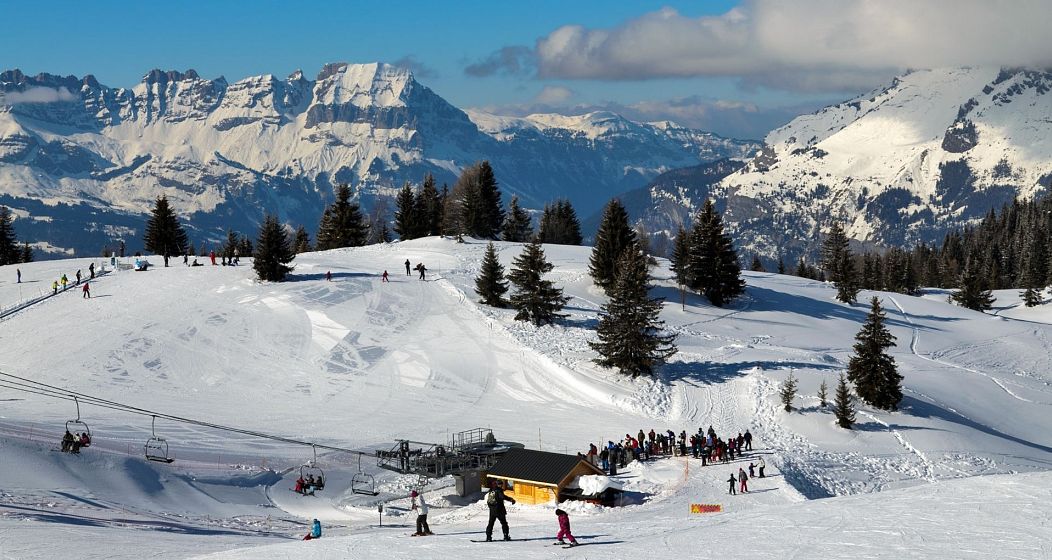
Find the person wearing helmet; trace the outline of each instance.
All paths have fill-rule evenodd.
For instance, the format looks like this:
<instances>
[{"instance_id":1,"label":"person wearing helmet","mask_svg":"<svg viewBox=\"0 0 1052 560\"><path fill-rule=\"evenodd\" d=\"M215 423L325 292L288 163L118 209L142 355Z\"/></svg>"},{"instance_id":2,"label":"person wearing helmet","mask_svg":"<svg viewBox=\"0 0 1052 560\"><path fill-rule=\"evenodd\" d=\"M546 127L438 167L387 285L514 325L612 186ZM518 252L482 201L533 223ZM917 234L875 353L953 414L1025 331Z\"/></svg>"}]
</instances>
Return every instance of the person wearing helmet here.
<instances>
[{"instance_id":1,"label":"person wearing helmet","mask_svg":"<svg viewBox=\"0 0 1052 560\"><path fill-rule=\"evenodd\" d=\"M423 494L413 490L410 494L412 502L411 510L417 510L416 531L412 536L427 536L433 534L428 526L427 518L429 507L424 498Z\"/></svg>"}]
</instances>

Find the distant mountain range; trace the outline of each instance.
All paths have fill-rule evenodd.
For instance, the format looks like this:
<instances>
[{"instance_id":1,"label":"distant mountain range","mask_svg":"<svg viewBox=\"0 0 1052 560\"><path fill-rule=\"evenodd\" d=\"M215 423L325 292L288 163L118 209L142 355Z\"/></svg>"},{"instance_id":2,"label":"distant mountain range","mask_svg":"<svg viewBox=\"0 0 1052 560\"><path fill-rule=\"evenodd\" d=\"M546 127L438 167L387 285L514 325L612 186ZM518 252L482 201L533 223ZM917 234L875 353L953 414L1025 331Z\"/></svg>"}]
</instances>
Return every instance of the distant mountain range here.
<instances>
[{"instance_id":1,"label":"distant mountain range","mask_svg":"<svg viewBox=\"0 0 1052 560\"><path fill-rule=\"evenodd\" d=\"M224 78L204 79L195 72L151 71L132 89L104 87L94 77L28 76L17 70L0 73L0 203L14 209L18 234L41 250L61 254L94 254L124 238L130 251L140 247L145 214L157 196L165 193L191 226L191 238L198 243L222 238L226 228L253 233L264 211L276 212L283 221L313 230L337 183L349 183L366 209L389 197L407 180L418 184L426 172L451 185L462 168L480 159L490 160L507 199L517 193L527 207L539 208L556 197L568 197L582 216L598 210L611 196L645 184L663 171L725 158L745 158L760 148L756 143L734 140L664 122L638 123L609 112L570 117L544 114L517 118L461 111L415 80L408 70L384 64L337 64L326 65L312 81L299 71L282 80L267 74L229 83Z\"/></svg>"},{"instance_id":2,"label":"distant mountain range","mask_svg":"<svg viewBox=\"0 0 1052 560\"><path fill-rule=\"evenodd\" d=\"M745 164L730 161L671 171L656 178L651 184L623 195L631 214L653 232L674 233L710 195L717 200L741 250L775 259L780 254L792 259L801 254L814 255L821 236L833 219L843 222L850 236L863 244L897 246L923 242L940 242L948 231L974 222L1017 197L1027 198L1047 193L1052 181L1052 73L1032 69L959 68L910 72L897 78L885 87L794 120L768 134L761 152Z\"/></svg>"}]
</instances>

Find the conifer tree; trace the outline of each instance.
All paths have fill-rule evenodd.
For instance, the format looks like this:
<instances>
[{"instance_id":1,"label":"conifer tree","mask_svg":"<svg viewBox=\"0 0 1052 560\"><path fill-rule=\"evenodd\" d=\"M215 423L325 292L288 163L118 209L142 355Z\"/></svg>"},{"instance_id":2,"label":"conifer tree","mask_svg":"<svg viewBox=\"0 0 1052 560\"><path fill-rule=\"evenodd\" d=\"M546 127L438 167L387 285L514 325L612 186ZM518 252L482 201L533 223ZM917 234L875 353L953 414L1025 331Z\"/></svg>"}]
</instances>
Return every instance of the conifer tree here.
<instances>
[{"instance_id":1,"label":"conifer tree","mask_svg":"<svg viewBox=\"0 0 1052 560\"><path fill-rule=\"evenodd\" d=\"M595 241L589 264L589 271L596 285L607 291L613 284L617 273L616 267L618 259L627 248L636 245L637 237L630 225L627 211L618 199L614 198L609 201L604 209L600 224L596 234Z\"/></svg>"},{"instance_id":2,"label":"conifer tree","mask_svg":"<svg viewBox=\"0 0 1052 560\"><path fill-rule=\"evenodd\" d=\"M253 267L260 281L279 282L284 280L293 267L289 265L295 257L292 247L285 230L276 217L268 214L265 217L258 236L254 258Z\"/></svg>"},{"instance_id":3,"label":"conifer tree","mask_svg":"<svg viewBox=\"0 0 1052 560\"><path fill-rule=\"evenodd\" d=\"M780 255L779 257L777 271L778 274L786 274L786 269L783 257Z\"/></svg>"},{"instance_id":4,"label":"conifer tree","mask_svg":"<svg viewBox=\"0 0 1052 560\"><path fill-rule=\"evenodd\" d=\"M779 391L780 399L786 412L792 412L792 404L796 396L798 381L791 372L786 380L782 384Z\"/></svg>"},{"instance_id":5,"label":"conifer tree","mask_svg":"<svg viewBox=\"0 0 1052 560\"><path fill-rule=\"evenodd\" d=\"M423 185L416 199L416 206L415 213L418 217L417 222L419 226L418 236L433 236L442 234L442 221L443 217L442 196L436 188L433 175L429 173L424 177Z\"/></svg>"},{"instance_id":6,"label":"conifer tree","mask_svg":"<svg viewBox=\"0 0 1052 560\"><path fill-rule=\"evenodd\" d=\"M240 236L239 250L239 254L245 256L254 254L254 249L253 244L251 240L248 235Z\"/></svg>"},{"instance_id":7,"label":"conifer tree","mask_svg":"<svg viewBox=\"0 0 1052 560\"><path fill-rule=\"evenodd\" d=\"M311 244L310 237L305 227L299 226L295 234L293 246L294 246L294 252L297 254L313 251Z\"/></svg>"},{"instance_id":8,"label":"conifer tree","mask_svg":"<svg viewBox=\"0 0 1052 560\"><path fill-rule=\"evenodd\" d=\"M21 251L21 262L26 263L33 262L34 258L34 254L32 249L28 242L23 244Z\"/></svg>"},{"instance_id":9,"label":"conifer tree","mask_svg":"<svg viewBox=\"0 0 1052 560\"><path fill-rule=\"evenodd\" d=\"M568 200L562 199L546 205L539 223L538 234L539 241L544 244L580 245L583 240L580 229L580 222L572 205Z\"/></svg>"},{"instance_id":10,"label":"conifer tree","mask_svg":"<svg viewBox=\"0 0 1052 560\"><path fill-rule=\"evenodd\" d=\"M902 397L901 386L902 376L898 374L894 358L886 350L895 346L895 338L884 325L885 317L879 298L873 297L871 301L871 309L866 321L855 337L854 354L850 359L847 371L848 379L854 383L857 393L861 400L877 408L885 410L896 410Z\"/></svg>"},{"instance_id":11,"label":"conifer tree","mask_svg":"<svg viewBox=\"0 0 1052 560\"><path fill-rule=\"evenodd\" d=\"M794 275L798 277L805 278L809 278L808 267L803 257L801 256L796 267Z\"/></svg>"},{"instance_id":12,"label":"conifer tree","mask_svg":"<svg viewBox=\"0 0 1052 560\"><path fill-rule=\"evenodd\" d=\"M496 239L501 230L504 219L504 212L501 197L501 193L492 168L488 161L483 161L478 164L478 181L479 213L471 234L484 239Z\"/></svg>"},{"instance_id":13,"label":"conifer tree","mask_svg":"<svg viewBox=\"0 0 1052 560\"><path fill-rule=\"evenodd\" d=\"M221 255L226 257L229 260L233 259L236 251L240 256L241 241L241 237L238 232L228 229L227 233L227 237L221 249Z\"/></svg>"},{"instance_id":14,"label":"conifer tree","mask_svg":"<svg viewBox=\"0 0 1052 560\"><path fill-rule=\"evenodd\" d=\"M844 303L852 304L856 302L859 291L858 279L854 263L854 259L849 250L845 250L840 256L841 261L837 267L837 280L833 283L837 290L837 299Z\"/></svg>"},{"instance_id":15,"label":"conifer tree","mask_svg":"<svg viewBox=\"0 0 1052 560\"><path fill-rule=\"evenodd\" d=\"M341 184L337 190L335 202L324 211L317 235L317 250L326 250L345 247L363 246L367 238L367 229L358 204L350 202L351 194L350 188L345 184Z\"/></svg>"},{"instance_id":16,"label":"conifer tree","mask_svg":"<svg viewBox=\"0 0 1052 560\"><path fill-rule=\"evenodd\" d=\"M950 296L950 300L959 304L964 307L979 311L986 311L992 308L994 299L987 280L980 271L977 259L973 258L968 261L959 282L959 289Z\"/></svg>"},{"instance_id":17,"label":"conifer tree","mask_svg":"<svg viewBox=\"0 0 1052 560\"><path fill-rule=\"evenodd\" d=\"M1045 286L1046 258L1044 243L1034 238L1034 234L1039 232L1035 231L1027 232L1028 240L1024 248L1026 248L1020 281L1024 289L1021 296L1026 307L1035 307L1043 302L1041 294Z\"/></svg>"},{"instance_id":18,"label":"conifer tree","mask_svg":"<svg viewBox=\"0 0 1052 560\"><path fill-rule=\"evenodd\" d=\"M481 303L495 307L505 308L509 302L504 297L509 288L504 275L504 268L499 261L493 243L489 242L481 264L480 271L476 281L475 291L480 297Z\"/></svg>"},{"instance_id":19,"label":"conifer tree","mask_svg":"<svg viewBox=\"0 0 1052 560\"><path fill-rule=\"evenodd\" d=\"M824 409L827 405L828 391L828 387L826 381L823 379L819 387L817 395L820 401L820 407Z\"/></svg>"},{"instance_id":20,"label":"conifer tree","mask_svg":"<svg viewBox=\"0 0 1052 560\"><path fill-rule=\"evenodd\" d=\"M156 200L155 206L147 223L144 238L145 248L157 255L161 255L167 268L171 256L180 255L186 252L188 244L188 238L167 200L166 196L163 195Z\"/></svg>"},{"instance_id":21,"label":"conifer tree","mask_svg":"<svg viewBox=\"0 0 1052 560\"><path fill-rule=\"evenodd\" d=\"M680 225L674 240L672 252L670 256L670 268L674 275L678 284L682 286L690 284L687 277L689 269L690 250L689 243L689 233Z\"/></svg>"},{"instance_id":22,"label":"conifer tree","mask_svg":"<svg viewBox=\"0 0 1052 560\"><path fill-rule=\"evenodd\" d=\"M750 265L750 270L754 272L766 272L765 268L760 259L758 255L754 254L752 261Z\"/></svg>"},{"instance_id":23,"label":"conifer tree","mask_svg":"<svg viewBox=\"0 0 1052 560\"><path fill-rule=\"evenodd\" d=\"M598 342L589 342L590 346L599 353L599 357L593 361L600 366L619 369L620 373L634 377L652 374L655 368L677 352L674 335L663 335L660 330L664 324L659 318L663 299L649 297L649 276L647 259L638 246L630 245L622 254L617 263L615 282L609 290L609 300L601 309L597 328Z\"/></svg>"},{"instance_id":24,"label":"conifer tree","mask_svg":"<svg viewBox=\"0 0 1052 560\"><path fill-rule=\"evenodd\" d=\"M845 263L844 255L850 253L849 248L849 241L843 228L839 222L834 222L829 232L822 241L820 265L826 273L826 277L831 281L835 283L839 280L842 267Z\"/></svg>"},{"instance_id":25,"label":"conifer tree","mask_svg":"<svg viewBox=\"0 0 1052 560\"><path fill-rule=\"evenodd\" d=\"M400 239L404 241L418 237L418 232L423 229L420 224L422 216L418 215L418 202L411 186L407 181L399 192L396 198L396 209L394 219L394 230L398 234Z\"/></svg>"},{"instance_id":26,"label":"conifer tree","mask_svg":"<svg viewBox=\"0 0 1052 560\"><path fill-rule=\"evenodd\" d=\"M501 238L505 241L514 242L526 242L533 236L532 223L529 213L519 205L518 196L512 196L509 207L503 226Z\"/></svg>"},{"instance_id":27,"label":"conifer tree","mask_svg":"<svg viewBox=\"0 0 1052 560\"><path fill-rule=\"evenodd\" d=\"M517 311L515 320L530 321L538 326L549 324L566 315L559 313L569 298L562 296L562 290L558 288L550 281L543 279L543 275L554 269L553 265L547 261L540 243L535 239L523 247L523 252L513 260L513 267L508 277L516 291L510 298L510 303Z\"/></svg>"},{"instance_id":28,"label":"conifer tree","mask_svg":"<svg viewBox=\"0 0 1052 560\"><path fill-rule=\"evenodd\" d=\"M692 229L689 246L690 254L687 276L689 287L705 295L714 306L721 307L744 292L745 284L741 277L740 265L730 237L724 233L722 219L709 198L696 219Z\"/></svg>"},{"instance_id":29,"label":"conifer tree","mask_svg":"<svg viewBox=\"0 0 1052 560\"><path fill-rule=\"evenodd\" d=\"M19 247L15 233L13 224L14 218L12 212L6 207L0 206L0 266L5 265L18 263L23 260L23 249Z\"/></svg>"},{"instance_id":30,"label":"conifer tree","mask_svg":"<svg viewBox=\"0 0 1052 560\"><path fill-rule=\"evenodd\" d=\"M834 414L838 425L842 428L851 429L855 421L855 410L852 396L845 377L842 372L839 377L834 399Z\"/></svg>"}]
</instances>

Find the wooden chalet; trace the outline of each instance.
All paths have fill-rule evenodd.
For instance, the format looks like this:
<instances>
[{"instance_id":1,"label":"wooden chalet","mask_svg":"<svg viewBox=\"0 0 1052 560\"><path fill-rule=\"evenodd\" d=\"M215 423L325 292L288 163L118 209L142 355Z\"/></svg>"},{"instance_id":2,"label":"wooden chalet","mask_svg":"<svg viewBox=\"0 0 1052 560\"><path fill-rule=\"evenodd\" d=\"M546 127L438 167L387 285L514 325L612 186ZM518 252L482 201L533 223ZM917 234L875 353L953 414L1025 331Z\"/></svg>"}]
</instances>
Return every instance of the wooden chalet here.
<instances>
[{"instance_id":1,"label":"wooden chalet","mask_svg":"<svg viewBox=\"0 0 1052 560\"><path fill-rule=\"evenodd\" d=\"M552 501L561 502L564 489L580 475L604 475L603 471L579 456L516 448L508 451L487 473L487 481L496 479L505 482L506 494L519 502L529 504L540 504Z\"/></svg>"}]
</instances>

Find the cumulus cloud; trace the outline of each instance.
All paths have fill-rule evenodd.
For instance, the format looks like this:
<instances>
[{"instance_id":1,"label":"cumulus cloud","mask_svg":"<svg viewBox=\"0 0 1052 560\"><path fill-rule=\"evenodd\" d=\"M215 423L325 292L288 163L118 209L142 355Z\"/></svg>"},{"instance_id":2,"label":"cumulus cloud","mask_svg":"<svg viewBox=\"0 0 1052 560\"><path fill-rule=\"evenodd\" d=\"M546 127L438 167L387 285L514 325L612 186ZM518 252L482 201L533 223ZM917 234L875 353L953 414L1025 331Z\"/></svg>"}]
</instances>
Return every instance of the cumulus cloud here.
<instances>
[{"instance_id":1,"label":"cumulus cloud","mask_svg":"<svg viewBox=\"0 0 1052 560\"><path fill-rule=\"evenodd\" d=\"M78 99L77 95L71 92L65 87L54 88L48 87L30 87L23 91L13 91L4 93L3 96L4 101L11 105L18 104L64 102L74 101Z\"/></svg>"},{"instance_id":2,"label":"cumulus cloud","mask_svg":"<svg viewBox=\"0 0 1052 560\"><path fill-rule=\"evenodd\" d=\"M740 77L744 85L803 91L844 91L875 84L904 69L972 65L1047 67L1052 63L1052 33L1048 33L1050 7L1044 0L801 0L790 2L775 0L745 0L741 5L722 15L690 18L669 7L631 20L609 29L592 29L576 25L562 26L538 40L530 56L520 52L519 56L536 64L538 78L633 80L709 76ZM501 68L498 52L486 59L495 68Z\"/></svg>"},{"instance_id":3,"label":"cumulus cloud","mask_svg":"<svg viewBox=\"0 0 1052 560\"><path fill-rule=\"evenodd\" d=\"M526 75L534 73L535 63L535 56L532 48L524 46L506 46L492 53L483 59L467 66L464 71L468 76L477 77L487 77L500 74L507 75Z\"/></svg>"},{"instance_id":4,"label":"cumulus cloud","mask_svg":"<svg viewBox=\"0 0 1052 560\"><path fill-rule=\"evenodd\" d=\"M534 103L545 105L558 105L563 104L575 96L575 92L568 88L562 86L550 85L545 85L542 89L534 98Z\"/></svg>"},{"instance_id":5,"label":"cumulus cloud","mask_svg":"<svg viewBox=\"0 0 1052 560\"><path fill-rule=\"evenodd\" d=\"M415 78L427 79L439 77L436 70L420 61L413 55L407 55L391 63L395 66L406 68L413 72Z\"/></svg>"}]
</instances>

